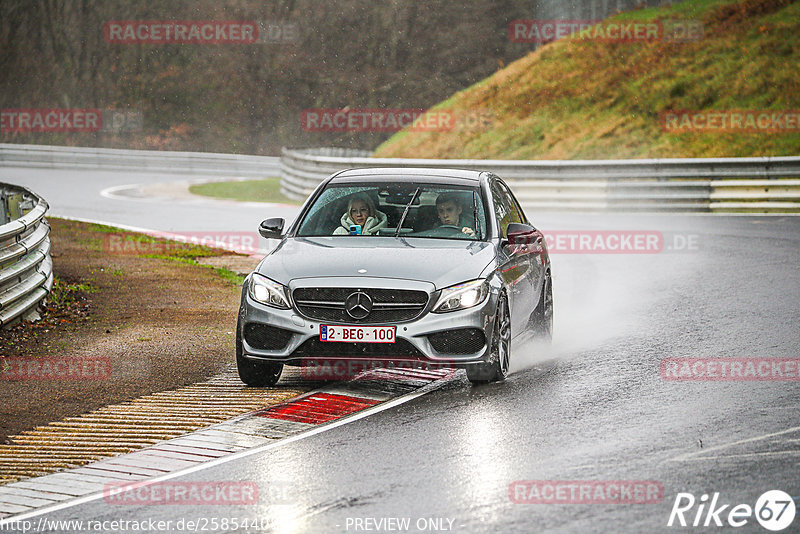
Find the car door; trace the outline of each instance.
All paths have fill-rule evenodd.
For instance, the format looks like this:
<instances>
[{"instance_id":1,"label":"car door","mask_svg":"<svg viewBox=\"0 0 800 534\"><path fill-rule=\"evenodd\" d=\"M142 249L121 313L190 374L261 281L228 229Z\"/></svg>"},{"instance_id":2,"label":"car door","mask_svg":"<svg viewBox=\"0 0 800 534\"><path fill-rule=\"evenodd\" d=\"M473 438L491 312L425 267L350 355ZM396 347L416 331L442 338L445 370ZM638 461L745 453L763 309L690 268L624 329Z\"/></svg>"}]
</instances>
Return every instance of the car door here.
<instances>
[{"instance_id":1,"label":"car door","mask_svg":"<svg viewBox=\"0 0 800 534\"><path fill-rule=\"evenodd\" d=\"M531 313L536 306L539 300L541 290L545 272L545 266L547 259L546 245L544 241L544 236L537 228L535 241L525 246L522 252L528 256L529 264L529 281L531 288L530 301ZM516 198L506 184L500 180L498 184L503 188L516 212L516 217L520 218L524 223L533 227L524 213Z\"/></svg>"},{"instance_id":2,"label":"car door","mask_svg":"<svg viewBox=\"0 0 800 534\"><path fill-rule=\"evenodd\" d=\"M530 247L526 245L505 245L500 246L499 255L499 273L507 288L512 327L512 337L523 331L526 327L530 312L525 311L530 307L529 302L532 296ZM498 225L501 239L507 238L507 226L512 223L525 223L520 217L519 210L505 185L495 177L490 184L492 195L493 207Z\"/></svg>"}]
</instances>

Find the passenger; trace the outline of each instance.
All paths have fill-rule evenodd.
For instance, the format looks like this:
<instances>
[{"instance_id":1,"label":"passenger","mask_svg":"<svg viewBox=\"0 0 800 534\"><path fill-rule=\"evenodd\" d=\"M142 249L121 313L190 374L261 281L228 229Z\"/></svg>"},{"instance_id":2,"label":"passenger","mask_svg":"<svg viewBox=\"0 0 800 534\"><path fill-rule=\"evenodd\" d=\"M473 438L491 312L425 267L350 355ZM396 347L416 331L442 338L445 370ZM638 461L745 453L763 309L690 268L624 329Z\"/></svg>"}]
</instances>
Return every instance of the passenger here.
<instances>
[{"instance_id":1,"label":"passenger","mask_svg":"<svg viewBox=\"0 0 800 534\"><path fill-rule=\"evenodd\" d=\"M437 197L436 204L440 225L447 225L461 227L461 232L471 237L475 237L475 231L471 228L461 224L461 217L463 209L456 194L452 193L442 193Z\"/></svg>"},{"instance_id":2,"label":"passenger","mask_svg":"<svg viewBox=\"0 0 800 534\"><path fill-rule=\"evenodd\" d=\"M386 214L376 209L372 199L367 195L363 194L359 194L352 197L349 202L347 212L341 217L340 226L335 229L332 235L349 235L351 225L361 225L361 235L376 235L380 229L387 226L388 219Z\"/></svg>"}]
</instances>

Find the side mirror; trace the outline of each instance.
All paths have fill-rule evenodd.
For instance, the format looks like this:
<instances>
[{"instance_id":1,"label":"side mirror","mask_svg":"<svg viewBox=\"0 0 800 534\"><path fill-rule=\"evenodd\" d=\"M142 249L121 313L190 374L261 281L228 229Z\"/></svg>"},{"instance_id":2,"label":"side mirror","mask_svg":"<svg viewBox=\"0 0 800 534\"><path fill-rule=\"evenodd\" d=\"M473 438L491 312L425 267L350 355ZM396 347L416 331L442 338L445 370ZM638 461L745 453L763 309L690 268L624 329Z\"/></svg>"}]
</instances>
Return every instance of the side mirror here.
<instances>
[{"instance_id":1,"label":"side mirror","mask_svg":"<svg viewBox=\"0 0 800 534\"><path fill-rule=\"evenodd\" d=\"M263 237L269 239L281 239L285 222L283 218L271 218L261 222L259 228L259 234Z\"/></svg>"},{"instance_id":2,"label":"side mirror","mask_svg":"<svg viewBox=\"0 0 800 534\"><path fill-rule=\"evenodd\" d=\"M538 237L536 229L532 226L526 224L514 223L510 223L507 228L507 240L509 245L516 245L531 244L537 241Z\"/></svg>"}]
</instances>

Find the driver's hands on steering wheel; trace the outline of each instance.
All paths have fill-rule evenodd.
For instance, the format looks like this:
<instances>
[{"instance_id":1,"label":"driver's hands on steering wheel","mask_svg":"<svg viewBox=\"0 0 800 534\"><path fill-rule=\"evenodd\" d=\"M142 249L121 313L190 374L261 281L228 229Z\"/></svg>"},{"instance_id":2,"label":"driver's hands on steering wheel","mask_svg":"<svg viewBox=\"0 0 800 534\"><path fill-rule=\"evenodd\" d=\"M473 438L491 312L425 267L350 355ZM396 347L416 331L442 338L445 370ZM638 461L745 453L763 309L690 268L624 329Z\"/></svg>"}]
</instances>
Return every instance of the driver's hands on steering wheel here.
<instances>
[{"instance_id":1,"label":"driver's hands on steering wheel","mask_svg":"<svg viewBox=\"0 0 800 534\"><path fill-rule=\"evenodd\" d=\"M466 227L460 227L456 225L447 224L443 224L439 226L438 225L437 229L447 229L463 233L471 237L475 237L475 232L472 228Z\"/></svg>"}]
</instances>

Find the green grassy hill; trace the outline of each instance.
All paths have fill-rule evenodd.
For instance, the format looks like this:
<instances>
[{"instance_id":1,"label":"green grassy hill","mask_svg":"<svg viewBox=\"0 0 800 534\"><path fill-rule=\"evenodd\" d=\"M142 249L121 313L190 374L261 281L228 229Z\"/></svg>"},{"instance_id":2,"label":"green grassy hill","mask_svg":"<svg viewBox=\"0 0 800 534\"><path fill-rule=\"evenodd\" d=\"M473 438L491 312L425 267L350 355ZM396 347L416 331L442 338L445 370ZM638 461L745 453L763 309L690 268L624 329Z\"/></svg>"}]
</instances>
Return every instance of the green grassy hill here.
<instances>
[{"instance_id":1,"label":"green grassy hill","mask_svg":"<svg viewBox=\"0 0 800 534\"><path fill-rule=\"evenodd\" d=\"M702 23L703 38L686 42L665 41L606 42L573 36L552 42L436 106L435 110L450 110L456 117L478 114L492 119L477 126L463 125L447 132L399 132L376 150L375 157L542 159L599 159L614 158L800 155L800 125L787 122L783 131L685 132L666 131L662 114L672 110L745 110L800 111L800 3L794 0L688 0L670 7L644 9L618 15L608 21L659 21L666 26L683 19Z\"/></svg>"}]
</instances>

